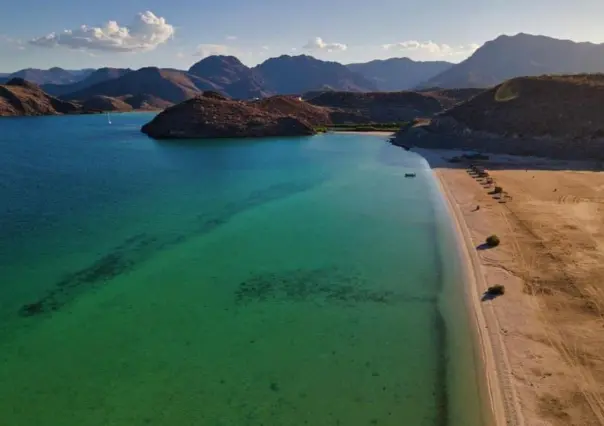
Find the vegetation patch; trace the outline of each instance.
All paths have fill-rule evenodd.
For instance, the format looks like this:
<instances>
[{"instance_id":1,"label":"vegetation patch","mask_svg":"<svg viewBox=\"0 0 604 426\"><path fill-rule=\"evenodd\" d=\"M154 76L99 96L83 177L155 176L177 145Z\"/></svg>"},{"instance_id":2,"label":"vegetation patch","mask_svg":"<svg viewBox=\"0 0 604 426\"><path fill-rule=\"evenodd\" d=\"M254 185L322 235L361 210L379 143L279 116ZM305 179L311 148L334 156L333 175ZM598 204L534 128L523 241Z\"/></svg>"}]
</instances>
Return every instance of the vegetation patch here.
<instances>
[{"instance_id":1,"label":"vegetation patch","mask_svg":"<svg viewBox=\"0 0 604 426\"><path fill-rule=\"evenodd\" d=\"M496 235L492 235L486 238L486 243L488 247L496 247L500 244L500 240L498 236Z\"/></svg>"}]
</instances>

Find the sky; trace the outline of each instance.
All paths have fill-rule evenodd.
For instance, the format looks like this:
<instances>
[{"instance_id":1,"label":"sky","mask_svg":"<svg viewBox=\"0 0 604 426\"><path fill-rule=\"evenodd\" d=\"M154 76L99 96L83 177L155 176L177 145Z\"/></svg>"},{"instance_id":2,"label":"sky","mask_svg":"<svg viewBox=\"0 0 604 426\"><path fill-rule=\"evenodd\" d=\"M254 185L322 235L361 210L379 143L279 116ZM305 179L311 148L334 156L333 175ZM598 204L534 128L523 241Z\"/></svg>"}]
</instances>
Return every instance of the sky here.
<instances>
[{"instance_id":1,"label":"sky","mask_svg":"<svg viewBox=\"0 0 604 426\"><path fill-rule=\"evenodd\" d=\"M0 72L10 72L29 67L46 69L55 66L70 69L95 68L104 66L137 68L151 66L185 69L206 56L214 54L234 55L247 65L254 65L274 56L308 54L321 59L349 63L396 57L409 57L415 60L444 60L459 63L485 42L503 34L511 35L522 32L581 41L604 42L604 26L600 24L604 13L603 0L499 0L316 0L107 0L87 1L65 0L0 0Z\"/></svg>"}]
</instances>

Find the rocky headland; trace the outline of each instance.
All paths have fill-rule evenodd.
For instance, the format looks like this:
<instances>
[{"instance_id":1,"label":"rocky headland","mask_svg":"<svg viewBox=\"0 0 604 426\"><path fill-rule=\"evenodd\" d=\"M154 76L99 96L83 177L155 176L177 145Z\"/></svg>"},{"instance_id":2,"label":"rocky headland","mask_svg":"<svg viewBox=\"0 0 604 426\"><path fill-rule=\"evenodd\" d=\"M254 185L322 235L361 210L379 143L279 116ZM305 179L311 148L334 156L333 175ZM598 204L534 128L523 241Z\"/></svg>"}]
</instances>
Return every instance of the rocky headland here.
<instances>
[{"instance_id":1,"label":"rocky headland","mask_svg":"<svg viewBox=\"0 0 604 426\"><path fill-rule=\"evenodd\" d=\"M402 128L396 135L393 142L399 145L427 148L472 150L482 152L544 157L569 160L604 160L604 112L601 108L604 97L604 74L583 74L581 75L526 77L515 78L476 95L467 101L459 104L428 119L417 119L409 125Z\"/></svg>"},{"instance_id":2,"label":"rocky headland","mask_svg":"<svg viewBox=\"0 0 604 426\"><path fill-rule=\"evenodd\" d=\"M80 106L74 103L61 100L45 93L40 87L21 78L13 78L0 87L0 116L30 116L51 115L76 113L80 110Z\"/></svg>"}]
</instances>

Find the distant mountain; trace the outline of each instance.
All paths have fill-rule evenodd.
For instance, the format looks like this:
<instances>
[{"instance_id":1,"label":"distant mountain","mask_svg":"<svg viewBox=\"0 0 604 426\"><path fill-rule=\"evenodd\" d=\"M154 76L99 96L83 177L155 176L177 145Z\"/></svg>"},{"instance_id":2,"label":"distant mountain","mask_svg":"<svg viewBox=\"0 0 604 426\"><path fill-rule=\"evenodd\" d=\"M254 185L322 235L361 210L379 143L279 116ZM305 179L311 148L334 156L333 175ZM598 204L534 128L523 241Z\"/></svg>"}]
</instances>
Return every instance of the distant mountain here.
<instances>
[{"instance_id":1,"label":"distant mountain","mask_svg":"<svg viewBox=\"0 0 604 426\"><path fill-rule=\"evenodd\" d=\"M193 65L187 72L210 81L219 86L224 87L244 79L249 79L253 73L251 69L243 64L240 60L233 56L215 55L204 58Z\"/></svg>"},{"instance_id":2,"label":"distant mountain","mask_svg":"<svg viewBox=\"0 0 604 426\"><path fill-rule=\"evenodd\" d=\"M508 79L520 76L536 76L546 74L567 74L604 72L604 44L578 43L567 40L561 40L548 37L521 33L514 36L508 36L504 35L486 43L467 59L421 84L420 87L461 88L471 88L490 87L498 84Z\"/></svg>"},{"instance_id":3,"label":"distant mountain","mask_svg":"<svg viewBox=\"0 0 604 426\"><path fill-rule=\"evenodd\" d=\"M408 58L391 58L384 60L375 60L364 63L357 63L346 65L349 69L362 75L377 85L378 90L383 91L398 91L410 89L452 67L454 64L443 61L414 61Z\"/></svg>"},{"instance_id":4,"label":"distant mountain","mask_svg":"<svg viewBox=\"0 0 604 426\"><path fill-rule=\"evenodd\" d=\"M240 99L246 99L269 96L272 93L260 73L244 65L240 60L233 56L214 55L203 59L195 64L189 69L189 73L214 83L224 93L233 98Z\"/></svg>"},{"instance_id":5,"label":"distant mountain","mask_svg":"<svg viewBox=\"0 0 604 426\"><path fill-rule=\"evenodd\" d=\"M78 81L82 78L86 78L86 75L78 72L74 73L70 71L56 67L46 70L30 68L21 70L10 74L3 78L2 83L14 78L20 78L32 83L39 85L52 83L53 84L69 84Z\"/></svg>"},{"instance_id":6,"label":"distant mountain","mask_svg":"<svg viewBox=\"0 0 604 426\"><path fill-rule=\"evenodd\" d=\"M326 86L334 90L351 91L373 91L377 90L376 84L365 77L351 70L340 63L323 61L306 55L295 56L283 55L276 58L269 59L252 69L264 78L267 90L281 94L301 94L308 91L322 89Z\"/></svg>"},{"instance_id":7,"label":"distant mountain","mask_svg":"<svg viewBox=\"0 0 604 426\"><path fill-rule=\"evenodd\" d=\"M127 73L117 78L105 81L63 96L67 99L81 100L100 95L112 97L137 96L145 95L172 103L177 103L195 96L206 90L218 90L217 86L209 81L183 71L162 69L154 67L148 67Z\"/></svg>"},{"instance_id":8,"label":"distant mountain","mask_svg":"<svg viewBox=\"0 0 604 426\"><path fill-rule=\"evenodd\" d=\"M45 84L41 86L44 91L54 96L60 96L80 91L86 88L105 81L118 78L133 70L129 69L111 68L100 68L89 73L84 79L74 83L68 84Z\"/></svg>"},{"instance_id":9,"label":"distant mountain","mask_svg":"<svg viewBox=\"0 0 604 426\"><path fill-rule=\"evenodd\" d=\"M28 116L49 115L74 113L79 111L80 106L76 104L60 100L45 93L35 84L19 78L13 78L4 85L0 85L0 116Z\"/></svg>"}]
</instances>

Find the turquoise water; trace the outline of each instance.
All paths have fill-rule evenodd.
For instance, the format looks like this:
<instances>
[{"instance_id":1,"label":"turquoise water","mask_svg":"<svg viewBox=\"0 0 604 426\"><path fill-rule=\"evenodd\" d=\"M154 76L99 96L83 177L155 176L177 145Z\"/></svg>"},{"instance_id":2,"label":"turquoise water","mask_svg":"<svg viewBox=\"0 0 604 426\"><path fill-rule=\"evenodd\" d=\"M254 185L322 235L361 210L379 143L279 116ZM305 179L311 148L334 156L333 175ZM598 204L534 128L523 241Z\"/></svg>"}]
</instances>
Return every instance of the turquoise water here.
<instances>
[{"instance_id":1,"label":"turquoise water","mask_svg":"<svg viewBox=\"0 0 604 426\"><path fill-rule=\"evenodd\" d=\"M3 119L0 126L0 425L75 425L477 425L483 424L478 384L457 265L447 255L454 246L445 211L425 161L374 136L331 134L305 138L174 142L153 142L138 131L152 116L148 114L115 115L110 126L104 116ZM416 171L416 179L404 179L404 172Z\"/></svg>"}]
</instances>

